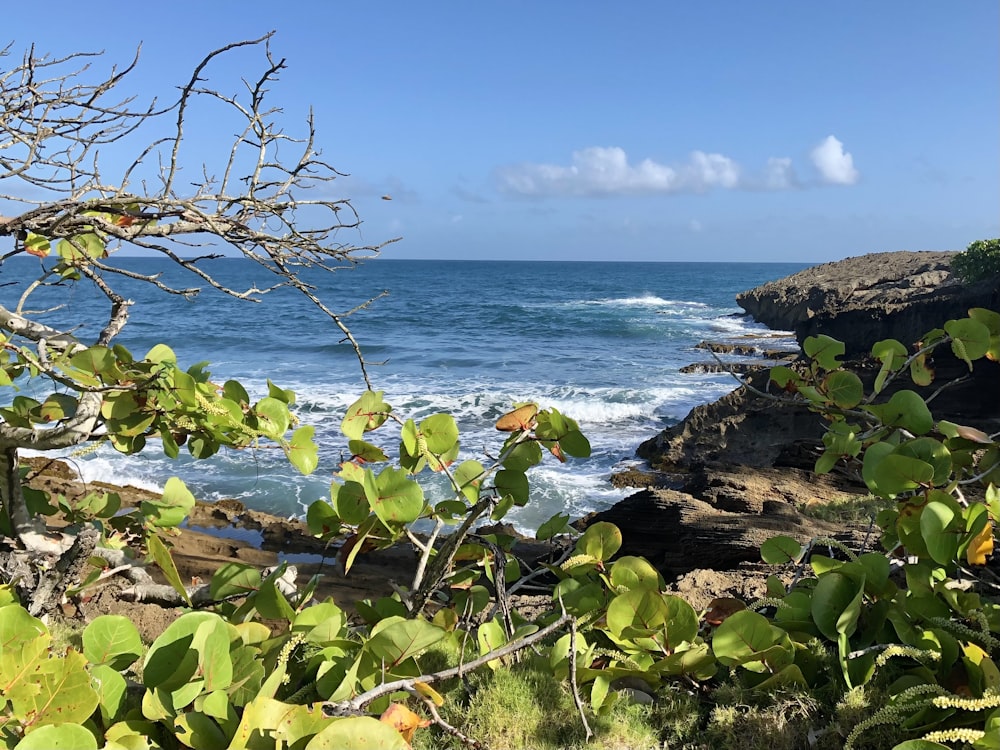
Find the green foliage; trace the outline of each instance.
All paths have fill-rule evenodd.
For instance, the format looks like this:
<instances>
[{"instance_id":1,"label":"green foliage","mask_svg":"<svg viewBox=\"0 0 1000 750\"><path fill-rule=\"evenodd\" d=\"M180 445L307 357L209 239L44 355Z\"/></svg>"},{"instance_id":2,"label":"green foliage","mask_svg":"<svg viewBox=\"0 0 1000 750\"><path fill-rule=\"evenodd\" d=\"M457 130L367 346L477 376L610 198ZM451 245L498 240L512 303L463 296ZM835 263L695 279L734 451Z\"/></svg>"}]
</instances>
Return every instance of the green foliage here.
<instances>
[{"instance_id":1,"label":"green foliage","mask_svg":"<svg viewBox=\"0 0 1000 750\"><path fill-rule=\"evenodd\" d=\"M957 254L952 261L952 269L963 281L974 282L1000 276L1000 238L973 241L964 252Z\"/></svg>"},{"instance_id":2,"label":"green foliage","mask_svg":"<svg viewBox=\"0 0 1000 750\"><path fill-rule=\"evenodd\" d=\"M816 470L822 472L843 461L859 469L870 490L888 503L876 516L888 555L872 552L844 560L820 556L789 538L774 538L761 547L764 560L775 564L808 558L815 577L802 579L788 591L776 590L773 626L792 639L793 657L805 684L815 686L823 673L806 659L806 639L819 637L834 650L842 684L855 691L869 685L892 661L902 667L902 673L888 686L888 704L854 725L845 746L856 747L866 732L882 725L894 725L914 738L896 748L938 747L937 741L963 740L978 748L995 747L989 729L1000 724L1000 601L954 582L959 567L975 570L993 552L995 529L1000 517L1000 496L995 483L1000 473L1000 447L996 438L972 427L936 420L919 390L897 389L887 400L884 395L895 380L908 372L917 388L929 385L934 376L926 361L935 348L946 345L970 367L983 358L995 359L1000 316L977 308L966 318L946 322L942 329L930 332L913 353L892 339L876 343L871 355L882 364L869 394L831 385L848 382L832 352L839 350L830 340L807 348L812 360L803 374L784 367L772 370L772 380L785 391L794 393L830 424ZM760 615L737 611L718 628L712 643L717 656L752 672L764 663L772 681L780 671L758 655L771 653L781 637L768 632ZM743 681L755 686L760 677L747 675Z\"/></svg>"}]
</instances>

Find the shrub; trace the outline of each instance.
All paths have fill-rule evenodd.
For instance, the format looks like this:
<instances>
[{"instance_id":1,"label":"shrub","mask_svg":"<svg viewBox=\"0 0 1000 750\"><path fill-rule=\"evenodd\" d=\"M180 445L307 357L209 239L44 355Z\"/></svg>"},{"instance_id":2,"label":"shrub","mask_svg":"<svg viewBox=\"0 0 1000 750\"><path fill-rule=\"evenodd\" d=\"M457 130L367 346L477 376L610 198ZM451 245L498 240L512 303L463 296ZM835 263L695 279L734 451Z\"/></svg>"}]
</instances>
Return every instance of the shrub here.
<instances>
[{"instance_id":1,"label":"shrub","mask_svg":"<svg viewBox=\"0 0 1000 750\"><path fill-rule=\"evenodd\" d=\"M956 256L952 262L952 268L955 274L968 283L991 278L1000 278L1000 239L989 239L972 242L966 250Z\"/></svg>"}]
</instances>

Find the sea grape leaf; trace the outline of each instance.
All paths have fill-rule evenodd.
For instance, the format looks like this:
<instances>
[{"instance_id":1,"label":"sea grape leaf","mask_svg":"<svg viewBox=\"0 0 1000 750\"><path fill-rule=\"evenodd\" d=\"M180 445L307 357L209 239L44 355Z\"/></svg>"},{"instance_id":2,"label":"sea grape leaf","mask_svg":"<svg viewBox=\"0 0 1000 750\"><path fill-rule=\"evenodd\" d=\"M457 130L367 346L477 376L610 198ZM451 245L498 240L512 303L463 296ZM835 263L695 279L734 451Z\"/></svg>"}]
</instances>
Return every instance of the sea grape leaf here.
<instances>
[{"instance_id":1,"label":"sea grape leaf","mask_svg":"<svg viewBox=\"0 0 1000 750\"><path fill-rule=\"evenodd\" d=\"M617 526L608 522L598 522L589 526L576 544L576 550L577 554L589 555L601 561L608 561L620 548L622 544L622 534Z\"/></svg>"},{"instance_id":2,"label":"sea grape leaf","mask_svg":"<svg viewBox=\"0 0 1000 750\"><path fill-rule=\"evenodd\" d=\"M90 676L86 668L87 660L83 655L73 649L69 649L59 658L44 659L38 662L29 680L40 689L32 695L20 691L7 695L15 716L30 717L30 727L38 727L51 724L80 724L87 720L99 705L99 696L91 685Z\"/></svg>"},{"instance_id":3,"label":"sea grape leaf","mask_svg":"<svg viewBox=\"0 0 1000 750\"><path fill-rule=\"evenodd\" d=\"M392 407L383 400L383 391L366 391L356 402L349 407L341 425L342 432L350 439L361 439L364 433L376 429L383 424L388 418Z\"/></svg>"},{"instance_id":4,"label":"sea grape leaf","mask_svg":"<svg viewBox=\"0 0 1000 750\"><path fill-rule=\"evenodd\" d=\"M123 671L141 656L143 648L141 638L137 628L128 618L120 615L101 615L88 624L82 633L83 652L90 663L96 665L106 664L118 672Z\"/></svg>"},{"instance_id":5,"label":"sea grape leaf","mask_svg":"<svg viewBox=\"0 0 1000 750\"><path fill-rule=\"evenodd\" d=\"M838 370L829 374L824 381L824 387L828 396L837 407L844 409L852 409L860 403L864 396L864 390L862 382L858 376L852 372L844 370Z\"/></svg>"},{"instance_id":6,"label":"sea grape leaf","mask_svg":"<svg viewBox=\"0 0 1000 750\"><path fill-rule=\"evenodd\" d=\"M961 513L953 504L942 498L951 496L943 492L935 492L931 499L924 507L920 515L920 532L932 559L942 565L947 565L955 560L959 545L958 530L964 531Z\"/></svg>"},{"instance_id":7,"label":"sea grape leaf","mask_svg":"<svg viewBox=\"0 0 1000 750\"><path fill-rule=\"evenodd\" d=\"M100 712L105 725L110 726L120 717L126 705L125 699L127 690L127 686L124 677L116 670L105 664L90 665L92 684L98 695Z\"/></svg>"},{"instance_id":8,"label":"sea grape leaf","mask_svg":"<svg viewBox=\"0 0 1000 750\"><path fill-rule=\"evenodd\" d=\"M286 451L289 461L304 475L310 475L318 467L318 447L313 439L315 428L310 425L304 425L295 430Z\"/></svg>"},{"instance_id":9,"label":"sea grape leaf","mask_svg":"<svg viewBox=\"0 0 1000 750\"><path fill-rule=\"evenodd\" d=\"M519 443L511 449L509 453L503 458L503 464L505 468L512 471L525 472L529 468L536 465L542 461L542 454L541 449L538 443L534 441Z\"/></svg>"},{"instance_id":10,"label":"sea grape leaf","mask_svg":"<svg viewBox=\"0 0 1000 750\"><path fill-rule=\"evenodd\" d=\"M897 371L905 364L908 354L906 347L896 339L885 339L875 343L872 348L872 356L882 363L880 370L876 377L874 384L874 393L880 393L889 375Z\"/></svg>"},{"instance_id":11,"label":"sea grape leaf","mask_svg":"<svg viewBox=\"0 0 1000 750\"><path fill-rule=\"evenodd\" d=\"M478 500L481 483L485 470L483 466L479 461L473 460L466 460L453 471L453 478L468 502L474 503Z\"/></svg>"},{"instance_id":12,"label":"sea grape leaf","mask_svg":"<svg viewBox=\"0 0 1000 750\"><path fill-rule=\"evenodd\" d=\"M947 447L939 441L929 437L921 437L903 443L895 451L896 455L908 456L925 462L933 466L934 472L931 482L935 485L942 485L948 482L952 472L952 465L951 454Z\"/></svg>"},{"instance_id":13,"label":"sea grape leaf","mask_svg":"<svg viewBox=\"0 0 1000 750\"><path fill-rule=\"evenodd\" d=\"M973 361L984 357L990 349L991 343L991 336L990 329L982 323L971 318L947 321L944 325L944 329L952 339L951 344L952 350L956 357L966 362L970 372L973 368Z\"/></svg>"},{"instance_id":14,"label":"sea grape leaf","mask_svg":"<svg viewBox=\"0 0 1000 750\"><path fill-rule=\"evenodd\" d=\"M973 308L968 311L969 317L981 323L986 326L990 334L989 341L989 347L986 353L986 357L992 361L1000 361L1000 312L990 310L982 308Z\"/></svg>"},{"instance_id":15,"label":"sea grape leaf","mask_svg":"<svg viewBox=\"0 0 1000 750\"><path fill-rule=\"evenodd\" d=\"M538 405L533 403L529 403L520 406L509 412L501 416L497 421L495 426L497 430L505 432L518 432L531 430L536 425L536 416L539 410Z\"/></svg>"},{"instance_id":16,"label":"sea grape leaf","mask_svg":"<svg viewBox=\"0 0 1000 750\"><path fill-rule=\"evenodd\" d=\"M241 563L230 562L222 565L214 574L210 583L210 595L215 601L234 596L246 596L257 591L261 582L260 572L256 567Z\"/></svg>"},{"instance_id":17,"label":"sea grape leaf","mask_svg":"<svg viewBox=\"0 0 1000 750\"><path fill-rule=\"evenodd\" d=\"M426 441L426 449L432 453L440 455L448 452L456 445L459 435L458 427L453 417L449 414L440 413L432 415L421 421L419 428Z\"/></svg>"},{"instance_id":18,"label":"sea grape leaf","mask_svg":"<svg viewBox=\"0 0 1000 750\"><path fill-rule=\"evenodd\" d=\"M912 390L902 390L893 394L889 401L883 404L873 405L864 408L880 419L886 427L901 427L915 435L923 435L932 430L934 425L933 417L929 409L921 396Z\"/></svg>"},{"instance_id":19,"label":"sea grape leaf","mask_svg":"<svg viewBox=\"0 0 1000 750\"><path fill-rule=\"evenodd\" d=\"M508 495L512 497L515 504L522 506L528 502L530 490L527 477L524 472L508 469L504 469L497 472L494 478L494 485L498 492L501 496Z\"/></svg>"},{"instance_id":20,"label":"sea grape leaf","mask_svg":"<svg viewBox=\"0 0 1000 750\"><path fill-rule=\"evenodd\" d=\"M287 404L275 398L265 397L256 405L254 410L258 418L258 427L266 436L274 440L281 439L291 424L291 418Z\"/></svg>"},{"instance_id":21,"label":"sea grape leaf","mask_svg":"<svg viewBox=\"0 0 1000 750\"><path fill-rule=\"evenodd\" d=\"M337 516L344 523L350 525L358 525L368 517L371 511L371 507L368 496L363 485L355 481L348 481L343 484L331 483L331 505Z\"/></svg>"},{"instance_id":22,"label":"sea grape leaf","mask_svg":"<svg viewBox=\"0 0 1000 750\"><path fill-rule=\"evenodd\" d=\"M94 734L85 727L77 723L62 723L58 724L47 724L27 734L14 746L15 750L97 750L98 746Z\"/></svg>"},{"instance_id":23,"label":"sea grape leaf","mask_svg":"<svg viewBox=\"0 0 1000 750\"><path fill-rule=\"evenodd\" d=\"M803 549L797 540L787 536L776 536L768 539L761 545L760 551L762 560L770 564L782 564L797 561Z\"/></svg>"},{"instance_id":24,"label":"sea grape leaf","mask_svg":"<svg viewBox=\"0 0 1000 750\"><path fill-rule=\"evenodd\" d=\"M934 467L928 463L908 456L891 453L883 458L874 465L871 476L876 492L882 496L887 497L901 494L932 482L934 475Z\"/></svg>"},{"instance_id":25,"label":"sea grape leaf","mask_svg":"<svg viewBox=\"0 0 1000 750\"><path fill-rule=\"evenodd\" d=\"M166 482L160 499L145 500L141 501L140 508L143 515L148 522L157 527L164 528L176 527L183 522L195 505L195 499L182 480L177 477L171 477Z\"/></svg>"},{"instance_id":26,"label":"sea grape leaf","mask_svg":"<svg viewBox=\"0 0 1000 750\"><path fill-rule=\"evenodd\" d=\"M280 388L269 379L267 380L268 392L268 396L289 405L295 404L296 397L294 391Z\"/></svg>"},{"instance_id":27,"label":"sea grape leaf","mask_svg":"<svg viewBox=\"0 0 1000 750\"><path fill-rule=\"evenodd\" d=\"M190 607L191 601L187 591L181 580L180 575L167 547L157 534L151 534L147 540L149 551L154 561L161 570L168 582L181 596Z\"/></svg>"},{"instance_id":28,"label":"sea grape leaf","mask_svg":"<svg viewBox=\"0 0 1000 750\"><path fill-rule=\"evenodd\" d=\"M781 668L792 661L792 653L783 654L785 650L781 637L785 632L772 624L763 616L750 610L743 610L734 613L725 619L716 629L712 638L712 650L719 662L728 666L742 665L751 671L760 672L767 671L768 667Z\"/></svg>"},{"instance_id":29,"label":"sea grape leaf","mask_svg":"<svg viewBox=\"0 0 1000 750\"><path fill-rule=\"evenodd\" d=\"M912 359L910 366L910 375L913 383L919 386L929 386L933 381L935 373L928 363L926 354L922 353Z\"/></svg>"},{"instance_id":30,"label":"sea grape leaf","mask_svg":"<svg viewBox=\"0 0 1000 750\"><path fill-rule=\"evenodd\" d=\"M811 612L813 620L822 634L831 641L837 641L841 633L849 637L855 632L861 610L861 602L864 589L864 576L849 576L833 570L820 576L812 593Z\"/></svg>"},{"instance_id":31,"label":"sea grape leaf","mask_svg":"<svg viewBox=\"0 0 1000 750\"><path fill-rule=\"evenodd\" d=\"M364 647L387 667L396 666L409 658L417 655L444 638L448 632L424 620L395 617L388 617L372 627L371 635Z\"/></svg>"},{"instance_id":32,"label":"sea grape leaf","mask_svg":"<svg viewBox=\"0 0 1000 750\"><path fill-rule=\"evenodd\" d=\"M366 486L366 493L373 512L386 526L411 523L419 517L424 507L424 494L421 485L409 478L407 472L387 466L375 479L374 493Z\"/></svg>"},{"instance_id":33,"label":"sea grape leaf","mask_svg":"<svg viewBox=\"0 0 1000 750\"><path fill-rule=\"evenodd\" d=\"M808 336L803 343L803 349L807 356L814 360L821 367L826 370L838 370L842 364L836 359L845 353L845 344L822 333L818 336Z\"/></svg>"},{"instance_id":34,"label":"sea grape leaf","mask_svg":"<svg viewBox=\"0 0 1000 750\"><path fill-rule=\"evenodd\" d=\"M608 606L606 617L608 632L619 638L640 634L649 635L659 629L667 620L670 613L667 603L658 592L640 588L619 594L612 599Z\"/></svg>"},{"instance_id":35,"label":"sea grape leaf","mask_svg":"<svg viewBox=\"0 0 1000 750\"><path fill-rule=\"evenodd\" d=\"M628 590L645 589L660 590L664 584L663 578L655 568L642 557L630 556L624 556L616 559L611 568L610 580L613 587L619 590L623 588Z\"/></svg>"},{"instance_id":36,"label":"sea grape leaf","mask_svg":"<svg viewBox=\"0 0 1000 750\"><path fill-rule=\"evenodd\" d=\"M36 421L43 423L50 423L73 417L76 413L79 403L77 399L67 394L53 393L48 396L42 404L31 411Z\"/></svg>"},{"instance_id":37,"label":"sea grape leaf","mask_svg":"<svg viewBox=\"0 0 1000 750\"><path fill-rule=\"evenodd\" d=\"M569 526L570 517L569 514L556 513L546 521L541 524L536 531L535 538L539 540L548 540L560 534L566 533L571 530Z\"/></svg>"},{"instance_id":38,"label":"sea grape leaf","mask_svg":"<svg viewBox=\"0 0 1000 750\"><path fill-rule=\"evenodd\" d=\"M382 449L374 445L363 440L350 440L348 446L353 458L360 463L369 463L373 462L378 463L387 461L388 457Z\"/></svg>"},{"instance_id":39,"label":"sea grape leaf","mask_svg":"<svg viewBox=\"0 0 1000 750\"><path fill-rule=\"evenodd\" d=\"M373 717L364 716L339 719L313 737L306 745L304 750L410 750L410 745L395 729Z\"/></svg>"}]
</instances>

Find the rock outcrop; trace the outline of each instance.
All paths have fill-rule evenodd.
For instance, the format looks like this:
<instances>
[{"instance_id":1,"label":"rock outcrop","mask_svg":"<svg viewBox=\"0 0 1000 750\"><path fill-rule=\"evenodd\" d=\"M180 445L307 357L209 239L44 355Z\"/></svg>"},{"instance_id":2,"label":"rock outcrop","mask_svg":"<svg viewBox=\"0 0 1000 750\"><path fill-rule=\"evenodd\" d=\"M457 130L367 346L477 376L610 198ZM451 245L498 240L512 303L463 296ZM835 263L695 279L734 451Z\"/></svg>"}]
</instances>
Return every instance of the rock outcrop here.
<instances>
[{"instance_id":1,"label":"rock outcrop","mask_svg":"<svg viewBox=\"0 0 1000 750\"><path fill-rule=\"evenodd\" d=\"M694 408L685 419L642 444L637 452L659 475L672 477L668 487L651 486L604 512L584 519L583 525L600 520L612 521L623 531L623 554L646 555L667 577L690 576L704 569L731 570L758 559L760 542L780 532L799 538L834 534L836 529L800 515L795 505L820 503L868 492L858 477L846 473L817 476L810 472L821 449L824 420L803 407L780 404L753 392L767 389L768 372L751 373L746 380L753 388L740 388L712 403ZM777 329L793 330L800 344L809 335L826 334L845 342L850 365L869 386L876 370L866 356L875 341L892 337L909 344L950 319L965 316L970 307L1000 308L997 281L964 286L949 273L952 253L896 253L874 254L818 266L741 294L737 302L760 322ZM938 378L925 395L952 379L959 382L935 396L934 415L994 432L1000 429L1000 363L981 360L970 377L966 366L943 347L935 351L933 365ZM915 388L908 378L900 378L893 387Z\"/></svg>"},{"instance_id":2,"label":"rock outcrop","mask_svg":"<svg viewBox=\"0 0 1000 750\"><path fill-rule=\"evenodd\" d=\"M955 252L900 252L870 254L816 266L737 295L737 303L756 320L774 329L794 331L800 344L808 336L823 333L846 342L848 356L867 353L875 341L892 337L910 345L930 329L949 319L964 316L969 306L996 309L1000 304L996 282L986 282L970 285L964 284L952 275L950 268Z\"/></svg>"}]
</instances>

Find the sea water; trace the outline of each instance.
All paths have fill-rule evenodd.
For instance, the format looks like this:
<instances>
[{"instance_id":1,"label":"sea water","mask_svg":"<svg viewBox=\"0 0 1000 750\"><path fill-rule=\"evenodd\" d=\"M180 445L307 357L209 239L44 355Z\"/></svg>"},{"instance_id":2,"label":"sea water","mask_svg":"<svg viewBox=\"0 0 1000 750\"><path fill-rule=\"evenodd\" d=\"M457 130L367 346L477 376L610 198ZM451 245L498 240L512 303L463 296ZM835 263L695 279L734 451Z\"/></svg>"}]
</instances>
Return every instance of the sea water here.
<instances>
[{"instance_id":1,"label":"sea water","mask_svg":"<svg viewBox=\"0 0 1000 750\"><path fill-rule=\"evenodd\" d=\"M497 455L504 437L492 425L513 403L532 400L575 418L592 444L592 457L561 464L551 456L530 473L532 501L509 516L526 531L559 511L574 517L610 506L629 492L611 487L609 475L633 462L637 445L685 416L692 407L716 399L736 386L729 374L680 374L681 366L710 357L693 347L702 340L729 341L766 330L739 312L736 293L802 269L805 264L445 261L377 259L327 275L309 274L317 296L339 314L385 292L389 293L344 319L362 348L372 383L403 418L449 412L459 421L463 459ZM330 482L341 460L350 454L338 427L346 409L366 388L352 347L324 314L292 289L276 289L257 303L238 300L209 288L192 297L167 293L131 279L111 277L119 292L134 301L128 324L116 340L139 356L161 341L171 346L184 366L207 360L215 383L237 378L257 397L267 394L267 379L297 394L295 412L302 423L315 426L321 456L318 470L306 478L289 465L279 449L225 450L208 460L167 459L154 439L140 455L123 456L107 446L86 457L64 453L86 479L158 488L173 474L181 477L199 499L237 498L250 507L284 516L301 515L312 501L329 497ZM89 281L39 290L30 299L29 309L54 308L42 319L51 325L89 324L76 333L90 342L106 321L107 302ZM268 281L256 262L227 258L209 261L206 267L224 284L237 292ZM127 258L117 263L144 275L162 271L161 282L187 288L205 284L160 258ZM12 308L27 279L37 276L38 264L14 260L0 265L0 300ZM387 425L369 437L394 455L398 450L398 434ZM430 482L431 500L446 487ZM47 393L28 389L21 393L41 399Z\"/></svg>"}]
</instances>

